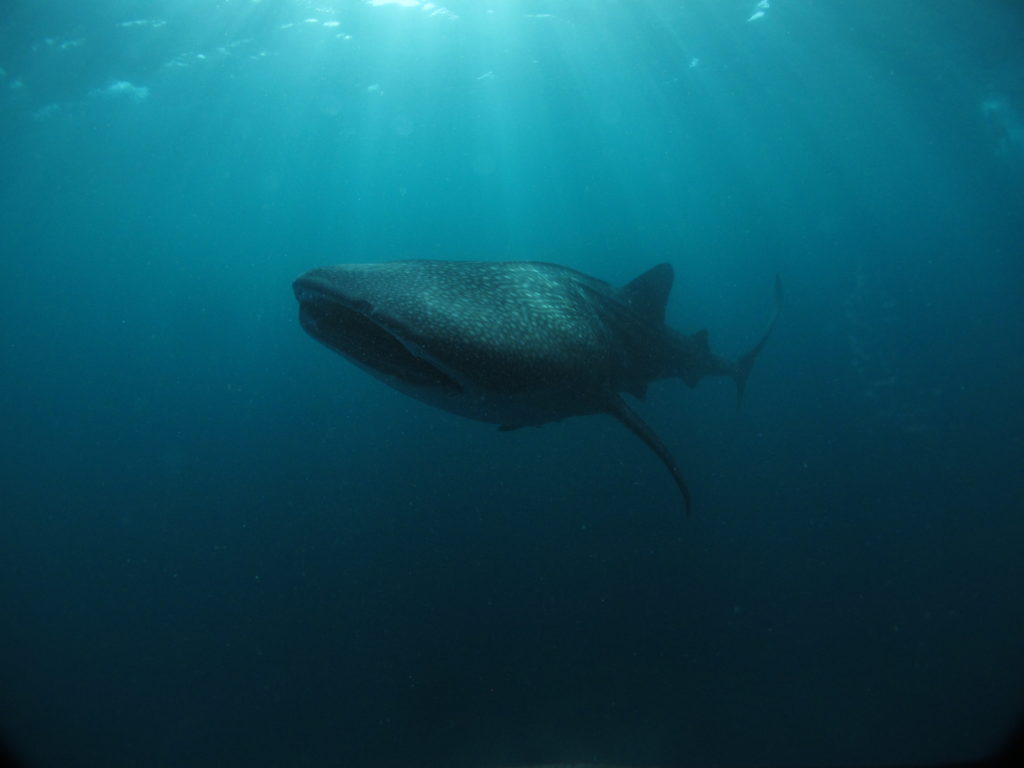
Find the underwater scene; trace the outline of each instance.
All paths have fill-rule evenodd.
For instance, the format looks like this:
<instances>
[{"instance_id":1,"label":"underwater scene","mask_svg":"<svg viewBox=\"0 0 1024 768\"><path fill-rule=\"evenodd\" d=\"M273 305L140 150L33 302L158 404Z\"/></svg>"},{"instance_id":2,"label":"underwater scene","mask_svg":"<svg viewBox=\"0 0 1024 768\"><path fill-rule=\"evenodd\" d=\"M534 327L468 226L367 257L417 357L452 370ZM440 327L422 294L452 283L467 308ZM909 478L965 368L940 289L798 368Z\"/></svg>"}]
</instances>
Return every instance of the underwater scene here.
<instances>
[{"instance_id":1,"label":"underwater scene","mask_svg":"<svg viewBox=\"0 0 1024 768\"><path fill-rule=\"evenodd\" d=\"M0 19L0 739L24 766L233 766L487 768L538 766L873 766L978 760L1000 748L1024 711L1024 4L1007 0L105 0L4 0Z\"/></svg>"}]
</instances>

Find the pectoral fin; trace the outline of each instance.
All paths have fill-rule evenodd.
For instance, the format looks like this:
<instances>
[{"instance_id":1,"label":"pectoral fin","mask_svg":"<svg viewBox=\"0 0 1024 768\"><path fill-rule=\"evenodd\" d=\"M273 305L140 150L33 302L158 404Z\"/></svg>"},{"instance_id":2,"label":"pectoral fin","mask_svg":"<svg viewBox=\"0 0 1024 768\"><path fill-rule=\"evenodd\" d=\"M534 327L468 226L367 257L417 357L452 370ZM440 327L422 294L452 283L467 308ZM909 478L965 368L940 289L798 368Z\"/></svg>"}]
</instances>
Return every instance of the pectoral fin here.
<instances>
[{"instance_id":1,"label":"pectoral fin","mask_svg":"<svg viewBox=\"0 0 1024 768\"><path fill-rule=\"evenodd\" d=\"M691 498L682 473L668 449L647 423L626 404L619 395L613 394L609 402L609 412L624 424L649 446L662 461L670 472L683 497L685 512L689 517L691 509Z\"/></svg>"}]
</instances>

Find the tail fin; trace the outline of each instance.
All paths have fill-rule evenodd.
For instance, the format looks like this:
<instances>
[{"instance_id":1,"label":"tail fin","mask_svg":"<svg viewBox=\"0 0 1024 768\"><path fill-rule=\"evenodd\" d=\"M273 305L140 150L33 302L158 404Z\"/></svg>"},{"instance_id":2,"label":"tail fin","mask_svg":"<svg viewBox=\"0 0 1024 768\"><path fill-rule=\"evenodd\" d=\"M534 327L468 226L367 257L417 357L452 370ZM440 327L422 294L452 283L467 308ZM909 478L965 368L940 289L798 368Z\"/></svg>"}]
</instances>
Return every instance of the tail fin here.
<instances>
[{"instance_id":1,"label":"tail fin","mask_svg":"<svg viewBox=\"0 0 1024 768\"><path fill-rule=\"evenodd\" d=\"M732 375L736 383L737 391L737 407L741 408L748 378L756 359L775 327L783 299L783 291L780 277L776 275L774 287L774 308L767 327L762 336L755 346L737 359L733 367Z\"/></svg>"}]
</instances>

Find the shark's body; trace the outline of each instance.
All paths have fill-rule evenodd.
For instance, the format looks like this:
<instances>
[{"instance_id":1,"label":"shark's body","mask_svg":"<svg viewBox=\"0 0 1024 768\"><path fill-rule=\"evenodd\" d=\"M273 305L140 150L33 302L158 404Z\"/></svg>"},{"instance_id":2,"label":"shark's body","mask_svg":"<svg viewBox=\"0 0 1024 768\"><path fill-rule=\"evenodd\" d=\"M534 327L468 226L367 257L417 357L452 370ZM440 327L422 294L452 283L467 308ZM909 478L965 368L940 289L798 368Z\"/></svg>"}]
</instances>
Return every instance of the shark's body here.
<instances>
[{"instance_id":1,"label":"shark's body","mask_svg":"<svg viewBox=\"0 0 1024 768\"><path fill-rule=\"evenodd\" d=\"M503 430L539 425L577 415L608 413L620 419L653 449L669 468L689 508L690 498L680 470L659 437L622 401L621 392L643 399L649 381L677 376L693 387L706 374L734 377L741 395L755 358L774 325L775 313L759 344L735 362L711 354L705 330L687 336L665 325L664 310L674 277L670 264L660 264L620 289L566 267L538 262L422 261L343 265L311 270L294 281L294 292L300 304L300 323L310 335L397 389L424 402L469 418L499 424Z\"/></svg>"}]
</instances>

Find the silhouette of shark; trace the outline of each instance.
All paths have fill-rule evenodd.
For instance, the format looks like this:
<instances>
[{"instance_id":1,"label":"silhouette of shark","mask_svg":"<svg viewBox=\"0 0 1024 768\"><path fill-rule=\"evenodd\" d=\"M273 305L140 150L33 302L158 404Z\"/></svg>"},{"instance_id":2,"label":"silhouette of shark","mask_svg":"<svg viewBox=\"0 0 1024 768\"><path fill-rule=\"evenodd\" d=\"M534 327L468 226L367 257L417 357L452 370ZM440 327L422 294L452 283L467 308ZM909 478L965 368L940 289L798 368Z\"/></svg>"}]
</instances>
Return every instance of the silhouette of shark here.
<instances>
[{"instance_id":1,"label":"silhouette of shark","mask_svg":"<svg viewBox=\"0 0 1024 768\"><path fill-rule=\"evenodd\" d=\"M782 292L776 277L774 311L764 334L752 349L735 360L725 360L710 351L707 329L686 336L664 324L665 307L675 277L671 265L661 263L620 288L566 267L540 262L475 262L417 260L386 263L340 265L310 270L292 284L300 307L300 324L314 338L398 390L424 402L465 417L498 424L503 431L561 420L573 416L608 412L641 438L668 467L690 512L691 496L677 463L659 437L621 398L622 391L642 400L650 381L677 376L692 388L705 376L724 375L735 380L740 402L752 367L776 323Z\"/></svg>"}]
</instances>

